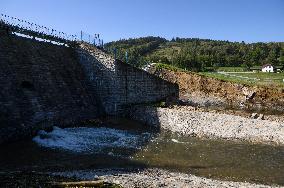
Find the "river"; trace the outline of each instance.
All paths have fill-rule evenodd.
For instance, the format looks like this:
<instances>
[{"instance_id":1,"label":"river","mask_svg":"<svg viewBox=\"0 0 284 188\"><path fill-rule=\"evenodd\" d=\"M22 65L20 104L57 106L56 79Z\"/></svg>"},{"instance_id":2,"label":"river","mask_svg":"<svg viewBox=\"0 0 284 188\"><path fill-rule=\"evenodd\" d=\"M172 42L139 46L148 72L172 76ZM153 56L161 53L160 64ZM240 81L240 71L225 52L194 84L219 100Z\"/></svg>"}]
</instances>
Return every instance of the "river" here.
<instances>
[{"instance_id":1,"label":"river","mask_svg":"<svg viewBox=\"0 0 284 188\"><path fill-rule=\"evenodd\" d=\"M83 127L67 128L63 129L56 127L50 132L40 131L38 135L31 140L26 140L1 146L0 167L0 171L14 171L21 170L45 172L56 172L104 168L144 168L155 167L177 172L189 173L205 177L216 179L238 181L246 181L255 183L284 185L284 146L274 146L219 140L209 140L175 134L169 132L146 129L140 126L133 125L130 129L129 126Z\"/></svg>"}]
</instances>

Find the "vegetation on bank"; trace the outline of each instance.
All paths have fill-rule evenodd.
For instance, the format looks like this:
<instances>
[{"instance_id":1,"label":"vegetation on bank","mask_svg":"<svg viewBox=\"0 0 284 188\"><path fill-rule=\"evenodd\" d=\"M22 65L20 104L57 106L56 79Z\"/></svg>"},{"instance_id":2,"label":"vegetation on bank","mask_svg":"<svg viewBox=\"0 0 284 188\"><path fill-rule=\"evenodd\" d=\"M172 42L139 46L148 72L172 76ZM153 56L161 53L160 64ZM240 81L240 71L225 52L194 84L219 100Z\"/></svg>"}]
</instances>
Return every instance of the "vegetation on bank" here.
<instances>
[{"instance_id":1,"label":"vegetation on bank","mask_svg":"<svg viewBox=\"0 0 284 188\"><path fill-rule=\"evenodd\" d=\"M171 65L182 69L194 71L205 71L208 69L212 69L216 70L222 67L231 67L228 69L241 71L253 66L260 66L267 63L270 63L274 65L284 65L284 42L256 43L248 44L244 42L234 42L213 40L193 38L174 38L170 41L160 37L145 37L142 38L123 40L107 43L104 48L109 52L113 54L116 50L116 57L137 67L143 67L146 65L153 63L159 63Z\"/></svg>"},{"instance_id":2,"label":"vegetation on bank","mask_svg":"<svg viewBox=\"0 0 284 188\"><path fill-rule=\"evenodd\" d=\"M224 72L244 72L249 71L248 67L205 67L205 70L209 71Z\"/></svg>"},{"instance_id":3,"label":"vegetation on bank","mask_svg":"<svg viewBox=\"0 0 284 188\"><path fill-rule=\"evenodd\" d=\"M178 71L183 72L189 72L187 70L179 68L180 67L176 67L168 64L156 63L158 64L154 64L155 68L162 69L160 68L170 70L176 72Z\"/></svg>"},{"instance_id":4,"label":"vegetation on bank","mask_svg":"<svg viewBox=\"0 0 284 188\"><path fill-rule=\"evenodd\" d=\"M202 72L196 73L194 74L202 75L208 77L215 78L220 80L249 85L260 85L264 86L277 87L284 88L284 83L283 81L284 77L284 73L275 73L251 72L231 71L229 72ZM158 63L153 65L156 69L165 69L170 71L190 73L190 71L189 71L172 66L171 65L163 64Z\"/></svg>"},{"instance_id":5,"label":"vegetation on bank","mask_svg":"<svg viewBox=\"0 0 284 188\"><path fill-rule=\"evenodd\" d=\"M263 72L257 73L252 73L254 72L248 73L237 73L239 72L232 73L228 73L210 72L202 72L198 74L200 74L205 76L219 79L224 81L228 81L238 83L250 85L256 85L273 87L284 88L284 84L283 80L284 76L284 73L278 73L280 74L272 73L261 73Z\"/></svg>"},{"instance_id":6,"label":"vegetation on bank","mask_svg":"<svg viewBox=\"0 0 284 188\"><path fill-rule=\"evenodd\" d=\"M198 72L203 75L223 80L245 84L255 85L284 86L283 80L284 74L262 73L241 73L249 71L249 68L262 65L268 63L275 65L284 65L284 42L256 43L248 44L244 42L234 42L213 40L193 38L183 39L185 38L174 38L170 41L160 37L145 37L141 38L115 41L115 42L106 43L105 48L110 54L116 52L116 57L121 60L140 68L146 67L147 65L154 64L156 68L162 68L174 71L179 71L186 72L191 71ZM219 72L227 72L224 74Z\"/></svg>"}]
</instances>

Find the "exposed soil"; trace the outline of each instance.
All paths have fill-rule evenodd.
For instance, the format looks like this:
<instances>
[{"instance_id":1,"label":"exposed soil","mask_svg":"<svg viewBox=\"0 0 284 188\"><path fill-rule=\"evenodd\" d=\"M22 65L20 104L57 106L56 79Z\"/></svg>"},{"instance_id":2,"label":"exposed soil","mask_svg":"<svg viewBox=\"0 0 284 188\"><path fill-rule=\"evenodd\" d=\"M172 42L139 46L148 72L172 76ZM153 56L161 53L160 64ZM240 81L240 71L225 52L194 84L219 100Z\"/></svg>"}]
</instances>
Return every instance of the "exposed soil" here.
<instances>
[{"instance_id":1,"label":"exposed soil","mask_svg":"<svg viewBox=\"0 0 284 188\"><path fill-rule=\"evenodd\" d=\"M148 71L153 74L171 82L179 84L180 98L183 99L190 100L194 104L202 104L201 100L206 105L210 105L231 106L235 108L244 108L250 110L269 111L273 114L278 113L282 114L284 111L284 91L282 88L259 86L251 86L242 84L219 80L220 79L211 78L195 73L190 72L172 71L165 69L160 69L152 68ZM253 95L247 96L249 92Z\"/></svg>"}]
</instances>

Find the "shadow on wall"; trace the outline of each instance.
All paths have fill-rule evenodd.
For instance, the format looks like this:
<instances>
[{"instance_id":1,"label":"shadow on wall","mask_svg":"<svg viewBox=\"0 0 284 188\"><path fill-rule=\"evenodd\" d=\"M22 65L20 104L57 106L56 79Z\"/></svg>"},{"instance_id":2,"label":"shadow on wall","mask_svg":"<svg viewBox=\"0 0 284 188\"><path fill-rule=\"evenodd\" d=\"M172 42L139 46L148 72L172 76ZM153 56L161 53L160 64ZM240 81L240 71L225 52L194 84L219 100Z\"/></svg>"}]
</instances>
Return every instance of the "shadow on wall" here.
<instances>
[{"instance_id":1,"label":"shadow on wall","mask_svg":"<svg viewBox=\"0 0 284 188\"><path fill-rule=\"evenodd\" d=\"M93 93L88 80L81 66L77 61L76 56L72 48L69 48L18 36L9 34L4 30L0 30L0 130L0 142L15 140L33 135L37 130L50 127L56 125L61 127L70 124L97 117L98 116L97 107Z\"/></svg>"},{"instance_id":2,"label":"shadow on wall","mask_svg":"<svg viewBox=\"0 0 284 188\"><path fill-rule=\"evenodd\" d=\"M152 127L160 131L161 131L161 125L160 118L158 114L158 107L150 106L144 106L139 105L128 108L128 112L127 117L132 120L140 123L143 124L148 127Z\"/></svg>"},{"instance_id":3,"label":"shadow on wall","mask_svg":"<svg viewBox=\"0 0 284 188\"><path fill-rule=\"evenodd\" d=\"M127 107L137 104L151 103L165 100L170 97L178 98L178 86L141 70L119 61L115 61L111 56L92 46L87 44L79 44L78 48L74 49L38 41L31 39L9 34L5 31L0 29L0 84L1 88L0 95L0 142L9 141L33 135L37 130L47 128L56 125L61 127L79 122L84 120L93 119L103 114L120 116L124 114Z\"/></svg>"},{"instance_id":4,"label":"shadow on wall","mask_svg":"<svg viewBox=\"0 0 284 188\"><path fill-rule=\"evenodd\" d=\"M114 115L124 115L129 111L125 110L130 106L138 104L152 103L162 101L168 98L178 98L178 86L122 62L116 61L108 55L97 49L90 46L83 46L84 48L73 49L15 36L0 35L0 84L2 89L0 93L0 142L13 140L29 136L38 130L56 125L63 127L65 124L83 120L96 118L99 114ZM71 160L66 160L69 156L63 154L62 158L56 153L51 154L39 151L37 156L33 151L28 152L31 148L26 145L27 143L23 141L24 144L19 146L20 142L7 145L7 154L12 153L11 155L6 155L9 161L11 156L15 156L15 164L22 163L24 164L23 160L19 160L17 156L22 156L23 152L27 154L27 160L32 159L25 164L34 164L35 158L44 160L46 156L52 156L56 163L60 160L64 163ZM90 166L89 162L91 157L86 155L86 165ZM143 146L148 145L149 139L144 142ZM127 160L118 164L128 164ZM133 151L127 155L132 155L137 151ZM70 158L76 159L76 156L70 155ZM145 164L137 164L141 167L146 166ZM98 164L94 160L94 166ZM47 159L45 164L49 164ZM109 161L114 160L111 157Z\"/></svg>"}]
</instances>

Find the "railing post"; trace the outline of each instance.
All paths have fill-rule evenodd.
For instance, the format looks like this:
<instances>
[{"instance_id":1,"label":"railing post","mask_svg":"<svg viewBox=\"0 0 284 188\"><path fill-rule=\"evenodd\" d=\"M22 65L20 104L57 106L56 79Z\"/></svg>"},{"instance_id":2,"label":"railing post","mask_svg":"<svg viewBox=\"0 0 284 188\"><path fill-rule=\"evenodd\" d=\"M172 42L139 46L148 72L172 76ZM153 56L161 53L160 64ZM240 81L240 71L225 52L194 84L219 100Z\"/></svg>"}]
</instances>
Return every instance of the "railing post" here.
<instances>
[{"instance_id":1,"label":"railing post","mask_svg":"<svg viewBox=\"0 0 284 188\"><path fill-rule=\"evenodd\" d=\"M77 35L69 35L66 33L62 32L43 26L20 19L13 17L0 13L0 27L4 27L3 26L10 28L11 31L15 31L29 35L34 36L32 37L38 36L43 39L47 41L48 39L53 40L61 42L75 41L79 40L87 42L91 45L93 44L95 46L99 46L103 48L104 46L104 41L100 38L100 34L95 34L94 36L89 34L84 34L82 30L80 32L80 37ZM120 56L119 51L120 50L116 50L116 55L114 56ZM85 35L87 36L82 36Z\"/></svg>"},{"instance_id":2,"label":"railing post","mask_svg":"<svg viewBox=\"0 0 284 188\"><path fill-rule=\"evenodd\" d=\"M128 52L126 51L125 54L125 58L127 64L128 62Z\"/></svg>"}]
</instances>

